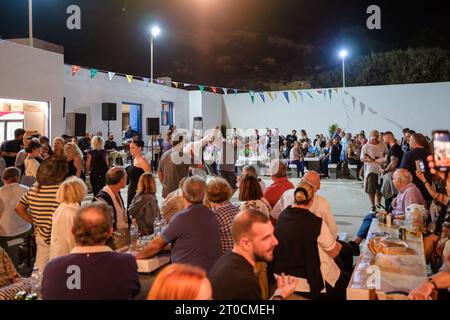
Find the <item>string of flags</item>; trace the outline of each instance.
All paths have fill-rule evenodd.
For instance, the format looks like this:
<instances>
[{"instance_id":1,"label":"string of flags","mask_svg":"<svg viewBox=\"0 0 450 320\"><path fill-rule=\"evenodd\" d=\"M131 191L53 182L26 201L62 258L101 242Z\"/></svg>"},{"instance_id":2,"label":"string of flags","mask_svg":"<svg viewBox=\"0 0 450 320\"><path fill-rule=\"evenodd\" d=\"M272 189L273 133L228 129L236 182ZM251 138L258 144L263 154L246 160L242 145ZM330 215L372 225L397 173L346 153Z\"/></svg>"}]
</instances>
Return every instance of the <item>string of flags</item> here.
<instances>
[{"instance_id":1,"label":"string of flags","mask_svg":"<svg viewBox=\"0 0 450 320\"><path fill-rule=\"evenodd\" d=\"M255 103L256 94L258 94L262 102L265 103L269 101L266 97L266 93L272 102L277 99L277 92L271 92L257 91L242 89L226 88L214 86L206 86L202 84L194 84L175 81L171 81L171 85L177 88L183 87L184 88L193 86L198 88L202 94L207 88L214 93L220 93L226 96L230 94L237 95L238 92L248 92L252 103ZM290 90L282 92L285 99L288 104L292 102L291 95L296 102L303 101L307 97L313 100L315 96L321 96L325 99L329 98L331 100L333 96L333 92L338 93L338 88L331 88L329 89L322 89L318 90L314 89L298 90ZM146 84L150 84L150 78L138 77L126 74L120 74L113 72L105 71L93 68L90 68L90 79L94 79L98 72L102 72L107 73L110 81L117 75L125 76L125 77L130 85L135 80L142 80ZM76 65L71 65L72 77L75 77L82 68ZM153 82L162 85L167 84L167 80L158 79L154 79ZM365 107L361 106L361 112L364 113ZM355 99L353 102L353 108L355 108ZM345 91L346 96L349 93Z\"/></svg>"}]
</instances>

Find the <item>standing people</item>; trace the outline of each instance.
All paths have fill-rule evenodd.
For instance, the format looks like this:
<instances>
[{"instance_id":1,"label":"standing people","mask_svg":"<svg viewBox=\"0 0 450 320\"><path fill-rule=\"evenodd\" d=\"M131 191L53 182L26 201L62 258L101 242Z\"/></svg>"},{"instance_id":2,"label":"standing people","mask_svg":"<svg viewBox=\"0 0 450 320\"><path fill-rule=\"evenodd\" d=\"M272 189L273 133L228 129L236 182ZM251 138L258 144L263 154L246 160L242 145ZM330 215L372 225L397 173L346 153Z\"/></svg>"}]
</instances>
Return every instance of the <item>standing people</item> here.
<instances>
[{"instance_id":1,"label":"standing people","mask_svg":"<svg viewBox=\"0 0 450 320\"><path fill-rule=\"evenodd\" d=\"M86 170L89 174L90 181L94 197L95 197L100 190L106 185L106 174L108 170L107 156L107 152L103 148L104 143L102 138L98 136L94 136L92 140L92 150L89 151L88 154L86 166Z\"/></svg>"},{"instance_id":2,"label":"standing people","mask_svg":"<svg viewBox=\"0 0 450 320\"><path fill-rule=\"evenodd\" d=\"M142 150L144 146L144 141L133 141L130 145L130 153L133 158L132 163L127 169L128 181L128 188L127 207L129 207L136 193L140 176L144 173L147 172L151 173L151 168L146 158L144 158L142 154Z\"/></svg>"},{"instance_id":3,"label":"standing people","mask_svg":"<svg viewBox=\"0 0 450 320\"><path fill-rule=\"evenodd\" d=\"M20 176L20 170L14 167L9 167L3 173L2 178L4 186L0 188L0 202L3 202L5 206L2 215L0 213L0 246L5 249L17 269L19 265L19 244L13 245L9 245L10 241L17 239L24 238L28 235L31 230L31 224L20 218L15 211L15 208L24 194L28 191L28 187L19 184Z\"/></svg>"},{"instance_id":4,"label":"standing people","mask_svg":"<svg viewBox=\"0 0 450 320\"><path fill-rule=\"evenodd\" d=\"M65 151L64 146L65 148L65 142L63 138L61 137L57 137L54 139L53 146L53 154L54 156L62 159L63 158L65 158Z\"/></svg>"},{"instance_id":5,"label":"standing people","mask_svg":"<svg viewBox=\"0 0 450 320\"><path fill-rule=\"evenodd\" d=\"M27 157L24 162L25 171L23 175L20 183L26 186L31 187L36 181L37 172L40 164L36 159L40 156L41 150L41 146L39 142L33 140L29 143L25 149L27 153Z\"/></svg>"},{"instance_id":6,"label":"standing people","mask_svg":"<svg viewBox=\"0 0 450 320\"><path fill-rule=\"evenodd\" d=\"M42 162L38 170L37 177L37 183L28 191L24 195L16 207L16 211L22 219L29 223L32 223L36 233L36 239L37 249L35 265L42 273L49 259L50 243L52 224L52 218L55 211L58 207L59 203L56 198L56 194L62 181L64 180L67 173L67 162L56 157L49 157Z\"/></svg>"},{"instance_id":7,"label":"standing people","mask_svg":"<svg viewBox=\"0 0 450 320\"><path fill-rule=\"evenodd\" d=\"M23 137L26 131L21 128L19 128L14 131L14 140L9 140L2 144L1 149L4 158L6 163L6 167L11 167L15 165L15 160L18 153L19 153L23 146Z\"/></svg>"},{"instance_id":8,"label":"standing people","mask_svg":"<svg viewBox=\"0 0 450 320\"><path fill-rule=\"evenodd\" d=\"M286 154L289 155L291 150L294 146L294 141L295 143L298 139L296 133L297 135L297 131L296 130L292 130L292 133L287 135L286 137L287 147Z\"/></svg>"},{"instance_id":9,"label":"standing people","mask_svg":"<svg viewBox=\"0 0 450 320\"><path fill-rule=\"evenodd\" d=\"M300 173L303 178L304 172L304 165L305 167L304 159L304 155L300 147L300 142L296 141L295 140L293 148L290 150L289 163L297 166L297 177L299 177Z\"/></svg>"},{"instance_id":10,"label":"standing people","mask_svg":"<svg viewBox=\"0 0 450 320\"><path fill-rule=\"evenodd\" d=\"M83 180L84 182L85 178L84 168L83 161L83 156L81 151L77 145L76 143L70 142L72 143L67 143L65 146L65 151L67 155L68 169L68 177L71 176L75 176Z\"/></svg>"}]
</instances>

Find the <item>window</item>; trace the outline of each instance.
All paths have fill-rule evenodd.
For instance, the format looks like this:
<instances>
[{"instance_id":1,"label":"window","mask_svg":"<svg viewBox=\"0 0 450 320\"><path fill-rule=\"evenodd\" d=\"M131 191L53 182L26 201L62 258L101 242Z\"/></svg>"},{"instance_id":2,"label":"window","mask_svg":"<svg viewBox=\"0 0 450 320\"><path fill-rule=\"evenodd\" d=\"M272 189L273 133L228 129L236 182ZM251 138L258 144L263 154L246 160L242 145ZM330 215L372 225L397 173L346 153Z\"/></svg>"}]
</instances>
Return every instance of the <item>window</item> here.
<instances>
[{"instance_id":1,"label":"window","mask_svg":"<svg viewBox=\"0 0 450 320\"><path fill-rule=\"evenodd\" d=\"M173 113L173 102L170 102L162 101L161 121L161 126L170 126L174 124Z\"/></svg>"}]
</instances>

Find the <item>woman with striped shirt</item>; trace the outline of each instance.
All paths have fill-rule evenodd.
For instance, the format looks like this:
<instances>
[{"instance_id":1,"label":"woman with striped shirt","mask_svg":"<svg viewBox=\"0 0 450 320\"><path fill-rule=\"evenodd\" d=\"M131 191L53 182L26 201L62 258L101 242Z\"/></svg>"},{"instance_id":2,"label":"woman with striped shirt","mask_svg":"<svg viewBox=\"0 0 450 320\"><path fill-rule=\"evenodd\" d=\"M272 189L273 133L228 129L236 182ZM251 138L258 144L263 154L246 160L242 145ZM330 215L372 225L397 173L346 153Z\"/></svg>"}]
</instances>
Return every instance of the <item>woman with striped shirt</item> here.
<instances>
[{"instance_id":1,"label":"woman with striped shirt","mask_svg":"<svg viewBox=\"0 0 450 320\"><path fill-rule=\"evenodd\" d=\"M50 242L52 225L53 214L59 205L56 196L60 184L63 182L68 170L67 161L57 157L52 156L45 159L39 167L36 178L37 182L22 198L16 207L16 212L26 221L33 224L35 232L37 248L35 265L42 273L49 259Z\"/></svg>"}]
</instances>

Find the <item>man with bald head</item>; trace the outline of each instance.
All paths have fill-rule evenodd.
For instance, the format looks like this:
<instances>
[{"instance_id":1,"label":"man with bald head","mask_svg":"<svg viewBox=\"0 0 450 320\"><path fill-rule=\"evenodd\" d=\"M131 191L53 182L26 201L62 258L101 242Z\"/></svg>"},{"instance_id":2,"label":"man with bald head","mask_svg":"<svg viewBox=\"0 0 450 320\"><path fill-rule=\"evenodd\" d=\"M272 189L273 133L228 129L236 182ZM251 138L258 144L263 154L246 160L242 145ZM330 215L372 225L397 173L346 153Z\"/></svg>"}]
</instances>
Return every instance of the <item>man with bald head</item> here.
<instances>
[{"instance_id":1,"label":"man with bald head","mask_svg":"<svg viewBox=\"0 0 450 320\"><path fill-rule=\"evenodd\" d=\"M394 219L404 219L406 211L406 208L412 204L426 205L426 202L420 191L413 182L413 178L410 172L405 169L397 169L393 175L393 182L398 192L398 194L392 202L392 209L390 210ZM375 214L369 214L364 219L361 225L354 242L359 245L367 236L372 220L377 217Z\"/></svg>"},{"instance_id":2,"label":"man with bald head","mask_svg":"<svg viewBox=\"0 0 450 320\"><path fill-rule=\"evenodd\" d=\"M201 179L195 176L187 179L183 184L182 189L184 205L184 209L173 216L161 235L156 236L143 250L136 255L136 259L146 259L156 256L168 243L172 243L171 256L172 263L185 263L200 267L208 272L216 261L222 254L222 246L219 233L219 226L215 215L210 209L203 205L203 201L206 193L206 183Z\"/></svg>"},{"instance_id":3,"label":"man with bald head","mask_svg":"<svg viewBox=\"0 0 450 320\"><path fill-rule=\"evenodd\" d=\"M41 292L44 300L92 300L118 300L131 299L139 293L141 287L135 259L132 255L113 252L106 244L107 240L111 237L113 231L112 208L104 202L96 202L81 207L75 218L72 232L75 237L76 245L69 255L53 259L47 265L44 272Z\"/></svg>"}]
</instances>

